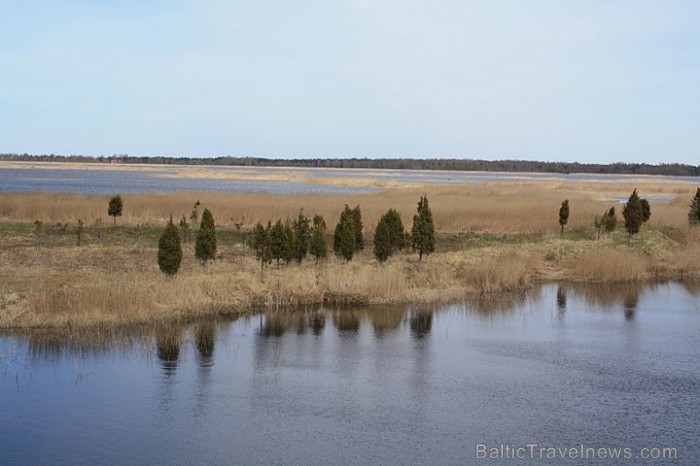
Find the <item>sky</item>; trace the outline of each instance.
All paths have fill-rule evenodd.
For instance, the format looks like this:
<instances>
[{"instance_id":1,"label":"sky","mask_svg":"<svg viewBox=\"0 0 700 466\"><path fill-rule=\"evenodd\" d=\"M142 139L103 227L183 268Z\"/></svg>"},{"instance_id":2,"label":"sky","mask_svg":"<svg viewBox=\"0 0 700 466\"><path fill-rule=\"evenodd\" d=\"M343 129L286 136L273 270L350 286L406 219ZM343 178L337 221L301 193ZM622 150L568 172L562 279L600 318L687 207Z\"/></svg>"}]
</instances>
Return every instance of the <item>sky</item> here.
<instances>
[{"instance_id":1,"label":"sky","mask_svg":"<svg viewBox=\"0 0 700 466\"><path fill-rule=\"evenodd\" d=\"M700 164L700 2L693 0L429 0L112 0L50 0L18 1L0 0L0 152L43 154L209 156L222 155L291 158L320 157L383 157L512 159L600 163L627 162Z\"/></svg>"}]
</instances>

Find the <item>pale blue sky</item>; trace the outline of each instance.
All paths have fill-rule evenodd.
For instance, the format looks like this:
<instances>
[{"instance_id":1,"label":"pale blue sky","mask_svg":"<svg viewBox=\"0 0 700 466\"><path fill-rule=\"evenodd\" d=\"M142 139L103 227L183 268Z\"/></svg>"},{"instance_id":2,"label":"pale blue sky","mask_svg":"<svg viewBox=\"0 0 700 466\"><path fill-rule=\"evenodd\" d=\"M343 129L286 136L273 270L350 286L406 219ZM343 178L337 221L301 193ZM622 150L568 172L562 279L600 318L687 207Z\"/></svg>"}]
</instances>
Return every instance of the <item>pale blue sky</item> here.
<instances>
[{"instance_id":1,"label":"pale blue sky","mask_svg":"<svg viewBox=\"0 0 700 466\"><path fill-rule=\"evenodd\" d=\"M406 1L393 0L121 1L68 0L0 1L0 152L200 156L239 155L279 157L407 157L506 158L589 162L638 161L700 163L700 1L587 0L456 0Z\"/></svg>"}]
</instances>

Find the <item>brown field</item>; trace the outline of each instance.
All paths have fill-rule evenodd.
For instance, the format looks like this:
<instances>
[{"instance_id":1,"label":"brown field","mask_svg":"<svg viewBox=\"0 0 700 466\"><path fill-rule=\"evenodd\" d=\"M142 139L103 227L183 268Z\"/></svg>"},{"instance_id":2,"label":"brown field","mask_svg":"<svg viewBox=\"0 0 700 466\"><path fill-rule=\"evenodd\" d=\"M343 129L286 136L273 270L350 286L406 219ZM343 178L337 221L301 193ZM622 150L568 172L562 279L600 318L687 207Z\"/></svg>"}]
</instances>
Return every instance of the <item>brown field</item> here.
<instances>
[{"instance_id":1,"label":"brown field","mask_svg":"<svg viewBox=\"0 0 700 466\"><path fill-rule=\"evenodd\" d=\"M264 194L196 193L189 192L124 195L124 214L113 228L107 214L108 197L40 193L0 195L0 327L55 327L134 323L220 314L239 314L255 309L325 304L445 303L490 293L523 289L540 280L579 280L603 282L634 282L653 279L700 278L700 233L687 226L687 210L696 186L645 179L637 186L642 197L666 193L677 197L667 204L652 204L651 222L631 241L627 241L618 212L618 231L596 240L592 226L595 217L614 204L600 199L628 195L634 186L603 183L539 182L413 186L370 194L277 196ZM261 282L260 267L244 243L244 233L258 222L295 217L302 206L306 215L323 214L331 230L344 204L361 205L368 248L348 264L334 257L317 265L313 261L266 268ZM193 243L184 243L185 255L180 273L173 280L162 276L156 264L157 235L168 217L188 216L196 199L212 211L220 233L219 258L205 271L194 261ZM380 265L371 257L371 235L381 214L393 207L400 212L408 230L420 195L429 197L438 234L437 251L421 263L411 252L401 253ZM565 238L559 239L558 208L564 198L570 201L571 214ZM75 245L76 220L82 219L87 229L83 246ZM33 221L43 221L44 233L36 234ZM242 224L240 233L233 225Z\"/></svg>"}]
</instances>

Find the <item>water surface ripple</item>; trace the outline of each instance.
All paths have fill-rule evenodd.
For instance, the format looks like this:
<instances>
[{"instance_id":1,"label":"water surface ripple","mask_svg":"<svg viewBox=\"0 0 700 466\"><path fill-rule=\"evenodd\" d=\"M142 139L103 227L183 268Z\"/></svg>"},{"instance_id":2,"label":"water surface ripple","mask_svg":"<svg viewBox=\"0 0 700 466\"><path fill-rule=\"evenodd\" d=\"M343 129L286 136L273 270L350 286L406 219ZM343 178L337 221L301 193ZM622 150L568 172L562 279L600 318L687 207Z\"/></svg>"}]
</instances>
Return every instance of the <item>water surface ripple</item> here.
<instances>
[{"instance_id":1,"label":"water surface ripple","mask_svg":"<svg viewBox=\"0 0 700 466\"><path fill-rule=\"evenodd\" d=\"M563 284L445 308L313 309L305 312L261 315L235 321L199 322L189 326L161 325L103 335L0 334L0 464L408 464L696 464L700 454L700 376L698 372L700 324L700 291L696 285L672 284L597 287ZM680 458L674 461L529 460L477 461L476 445L532 445L567 447L667 447L677 448Z\"/></svg>"}]
</instances>

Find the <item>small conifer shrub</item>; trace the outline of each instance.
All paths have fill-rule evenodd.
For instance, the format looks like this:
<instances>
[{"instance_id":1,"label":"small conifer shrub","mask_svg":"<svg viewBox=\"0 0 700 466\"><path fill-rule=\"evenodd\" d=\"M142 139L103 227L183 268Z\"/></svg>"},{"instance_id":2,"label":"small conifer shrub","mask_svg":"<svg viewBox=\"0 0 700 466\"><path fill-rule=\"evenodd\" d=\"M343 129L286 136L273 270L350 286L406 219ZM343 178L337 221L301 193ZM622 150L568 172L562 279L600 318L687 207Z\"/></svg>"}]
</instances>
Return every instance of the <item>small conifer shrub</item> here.
<instances>
[{"instance_id":1,"label":"small conifer shrub","mask_svg":"<svg viewBox=\"0 0 700 466\"><path fill-rule=\"evenodd\" d=\"M182 259L183 252L182 251L179 233L177 227L174 225L171 217L168 223L160 236L158 246L158 264L161 271L169 276L173 276L178 272Z\"/></svg>"}]
</instances>

